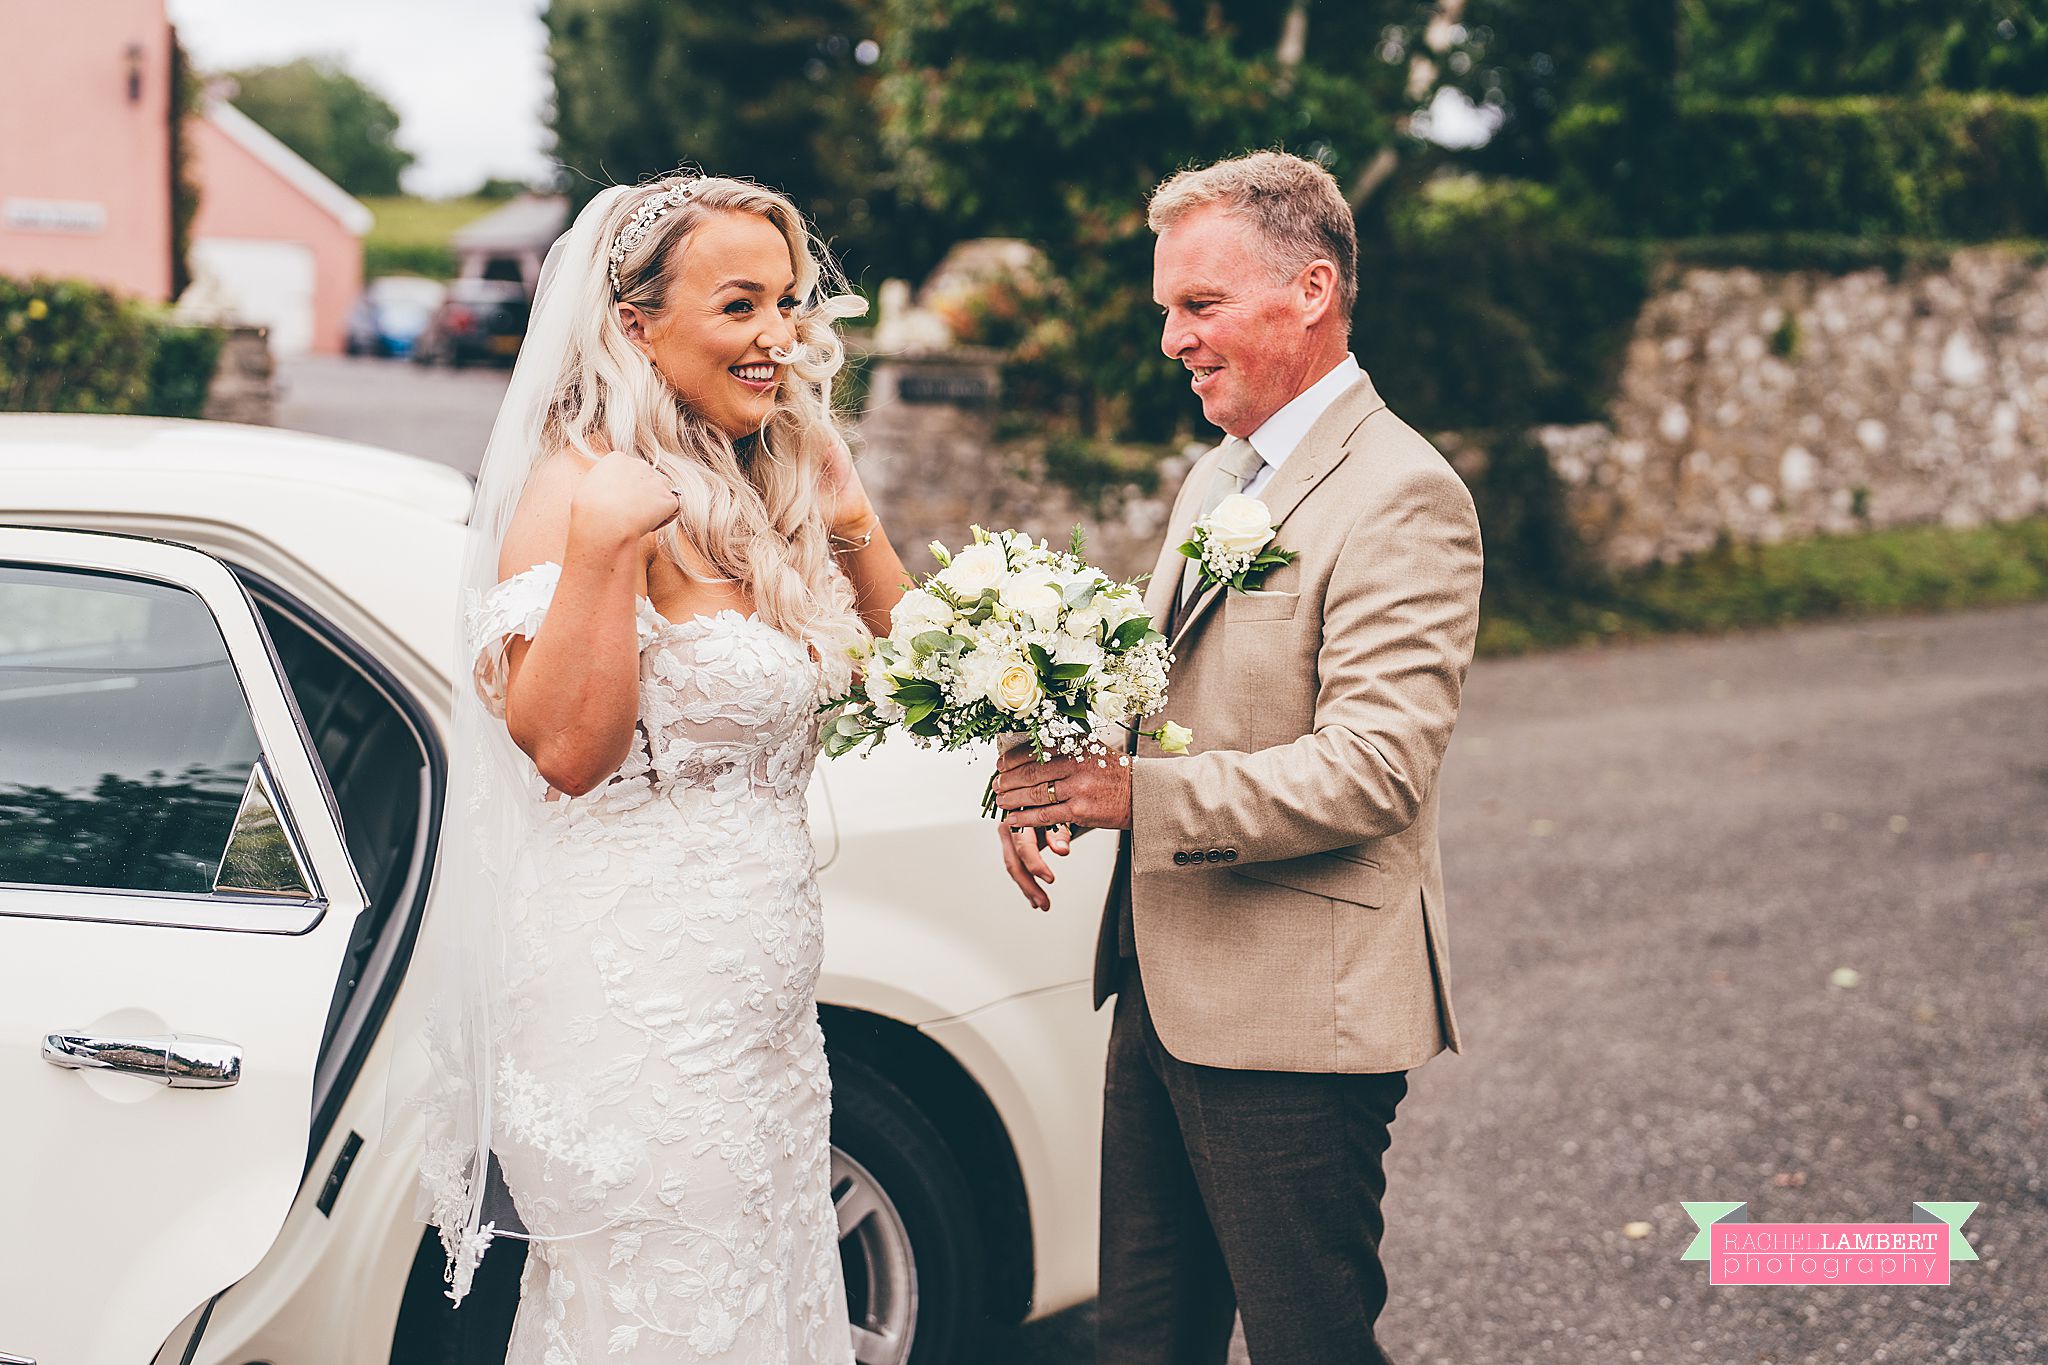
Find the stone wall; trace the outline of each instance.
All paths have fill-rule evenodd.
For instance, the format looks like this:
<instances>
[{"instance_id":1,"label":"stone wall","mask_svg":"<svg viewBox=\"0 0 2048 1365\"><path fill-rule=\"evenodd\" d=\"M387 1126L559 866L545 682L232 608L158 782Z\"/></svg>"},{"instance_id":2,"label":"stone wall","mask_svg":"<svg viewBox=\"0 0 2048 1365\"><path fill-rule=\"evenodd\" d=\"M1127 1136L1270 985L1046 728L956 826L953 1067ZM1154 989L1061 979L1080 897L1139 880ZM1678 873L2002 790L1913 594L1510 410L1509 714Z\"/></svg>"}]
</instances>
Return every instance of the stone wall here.
<instances>
[{"instance_id":1,"label":"stone wall","mask_svg":"<svg viewBox=\"0 0 2048 1365\"><path fill-rule=\"evenodd\" d=\"M228 327L217 367L208 391L202 415L205 419L261 425L272 424L276 397L273 359L265 328L240 325Z\"/></svg>"},{"instance_id":2,"label":"stone wall","mask_svg":"<svg viewBox=\"0 0 2048 1365\"><path fill-rule=\"evenodd\" d=\"M1609 424L1540 428L1537 434L1562 482L1576 531L1597 562L1620 569L1708 550L1722 537L1753 543L1914 523L1966 526L2048 512L2048 266L2013 251L1989 248L1958 253L1947 268L1891 278L1878 269L1847 275L1726 269L1685 269L1653 293L1630 341ZM931 568L922 548L932 537L957 545L970 523L1014 527L1061 541L1076 521L1087 527L1094 560L1125 576L1150 570L1173 496L1197 447L1165 463L1155 494L1124 488L1088 506L1050 477L1027 444L999 440L1000 356L988 351L877 356L863 426L863 471L912 570ZM1437 440L1468 480L1480 476L1486 456L1474 439L1442 435Z\"/></svg>"},{"instance_id":3,"label":"stone wall","mask_svg":"<svg viewBox=\"0 0 2048 1365\"><path fill-rule=\"evenodd\" d=\"M1959 252L1946 269L1891 278L1878 269L1843 276L1690 268L1653 294L1635 329L1608 425L1544 428L1538 434L1563 482L1577 530L1598 560L1618 568L1710 549L1720 536L1751 543L1912 523L1968 526L2048 511L2048 267L2011 250L1988 248Z\"/></svg>"},{"instance_id":4,"label":"stone wall","mask_svg":"<svg viewBox=\"0 0 2048 1365\"><path fill-rule=\"evenodd\" d=\"M1018 529L1063 546L1077 523L1087 532L1090 561L1123 578L1151 571L1174 493L1201 445L1161 465L1158 494L1131 488L1113 489L1091 504L1049 476L1031 443L1000 438L998 418L1001 410L1000 353L959 348L941 352L874 357L870 362L868 404L858 429L860 470L907 568L919 575L937 568L924 547L936 539L955 549L967 539L969 525Z\"/></svg>"}]
</instances>

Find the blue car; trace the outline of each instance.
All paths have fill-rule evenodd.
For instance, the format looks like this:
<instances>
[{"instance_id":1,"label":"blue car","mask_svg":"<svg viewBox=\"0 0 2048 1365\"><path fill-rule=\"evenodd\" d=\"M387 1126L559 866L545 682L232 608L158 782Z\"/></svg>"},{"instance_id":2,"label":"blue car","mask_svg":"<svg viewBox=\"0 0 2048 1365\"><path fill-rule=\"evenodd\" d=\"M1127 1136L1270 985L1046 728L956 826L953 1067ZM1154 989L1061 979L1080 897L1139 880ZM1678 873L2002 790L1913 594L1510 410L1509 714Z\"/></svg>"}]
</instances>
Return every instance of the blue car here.
<instances>
[{"instance_id":1,"label":"blue car","mask_svg":"<svg viewBox=\"0 0 2048 1365\"><path fill-rule=\"evenodd\" d=\"M345 347L348 355L409 356L446 294L448 288L441 282L415 276L383 276L369 282L348 318Z\"/></svg>"}]
</instances>

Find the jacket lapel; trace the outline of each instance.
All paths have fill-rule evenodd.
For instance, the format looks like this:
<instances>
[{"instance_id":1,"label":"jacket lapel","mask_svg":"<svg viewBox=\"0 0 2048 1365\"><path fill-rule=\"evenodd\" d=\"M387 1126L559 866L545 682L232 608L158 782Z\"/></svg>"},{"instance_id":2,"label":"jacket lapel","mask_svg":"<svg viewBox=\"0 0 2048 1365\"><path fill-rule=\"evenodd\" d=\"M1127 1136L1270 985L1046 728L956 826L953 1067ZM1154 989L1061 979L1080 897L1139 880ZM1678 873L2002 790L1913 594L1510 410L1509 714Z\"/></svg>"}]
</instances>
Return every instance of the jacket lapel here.
<instances>
[{"instance_id":1,"label":"jacket lapel","mask_svg":"<svg viewBox=\"0 0 2048 1365\"><path fill-rule=\"evenodd\" d=\"M1168 633L1187 560L1177 549L1191 534L1197 502L1191 490L1206 487L1207 476L1216 466L1221 444L1197 461L1184 481L1169 518L1165 540L1145 590L1145 604L1157 630Z\"/></svg>"},{"instance_id":2,"label":"jacket lapel","mask_svg":"<svg viewBox=\"0 0 2048 1365\"><path fill-rule=\"evenodd\" d=\"M1365 420L1386 406L1367 376L1363 374L1323 412L1261 493L1276 528L1284 528L1287 519L1315 487L1337 467L1356 445ZM1223 584L1201 591L1181 614L1172 633L1168 648L1176 650L1191 628L1225 592ZM1178 564L1186 561L1176 553L1192 526L1192 516L1183 525L1177 515L1167 549ZM1213 453L1203 464L1213 464Z\"/></svg>"}]
</instances>

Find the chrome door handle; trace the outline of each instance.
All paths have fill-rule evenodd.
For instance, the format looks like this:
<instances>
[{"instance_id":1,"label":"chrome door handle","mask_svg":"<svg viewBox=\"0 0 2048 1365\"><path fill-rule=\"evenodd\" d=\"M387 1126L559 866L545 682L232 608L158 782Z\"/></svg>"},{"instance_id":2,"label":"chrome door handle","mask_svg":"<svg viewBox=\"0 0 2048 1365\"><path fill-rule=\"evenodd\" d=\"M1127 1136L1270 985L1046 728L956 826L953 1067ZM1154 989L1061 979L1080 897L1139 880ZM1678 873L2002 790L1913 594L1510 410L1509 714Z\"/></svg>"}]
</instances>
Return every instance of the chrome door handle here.
<instances>
[{"instance_id":1,"label":"chrome door handle","mask_svg":"<svg viewBox=\"0 0 2048 1365\"><path fill-rule=\"evenodd\" d=\"M46 1036L42 1046L42 1059L56 1066L73 1069L107 1069L156 1081L173 1088L216 1089L236 1085L241 1075L242 1051L237 1045L216 1039L187 1035L117 1036L53 1033Z\"/></svg>"}]
</instances>

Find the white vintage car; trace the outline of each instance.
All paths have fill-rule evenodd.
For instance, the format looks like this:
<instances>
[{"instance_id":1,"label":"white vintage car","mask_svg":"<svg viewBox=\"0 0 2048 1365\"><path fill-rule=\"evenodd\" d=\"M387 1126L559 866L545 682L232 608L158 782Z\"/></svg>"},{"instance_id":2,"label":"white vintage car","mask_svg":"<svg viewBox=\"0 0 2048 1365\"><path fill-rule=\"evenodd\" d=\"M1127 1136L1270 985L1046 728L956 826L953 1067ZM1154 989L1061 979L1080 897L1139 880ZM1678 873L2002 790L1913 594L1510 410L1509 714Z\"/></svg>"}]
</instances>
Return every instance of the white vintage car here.
<instances>
[{"instance_id":1,"label":"white vintage car","mask_svg":"<svg viewBox=\"0 0 2048 1365\"><path fill-rule=\"evenodd\" d=\"M520 1243L493 1251L470 1301L448 1309L438 1241L415 1220L411 1153L381 1151L387 1072L402 1050L388 1028L417 940L439 929L432 891L444 782L457 568L472 487L452 469L365 447L253 427L104 417L0 416L0 1228L0 1362L95 1365L285 1362L380 1365L500 1358L515 1304ZM1033 914L1006 879L977 803L987 764L898 746L821 766L809 798L829 927L821 1006L835 1078L834 1179L858 1359L866 1365L973 1361L981 1325L1046 1314L1093 1294L1103 1016L1091 1011L1085 978L1111 841L1084 839L1063 869L1053 914Z\"/></svg>"}]
</instances>

